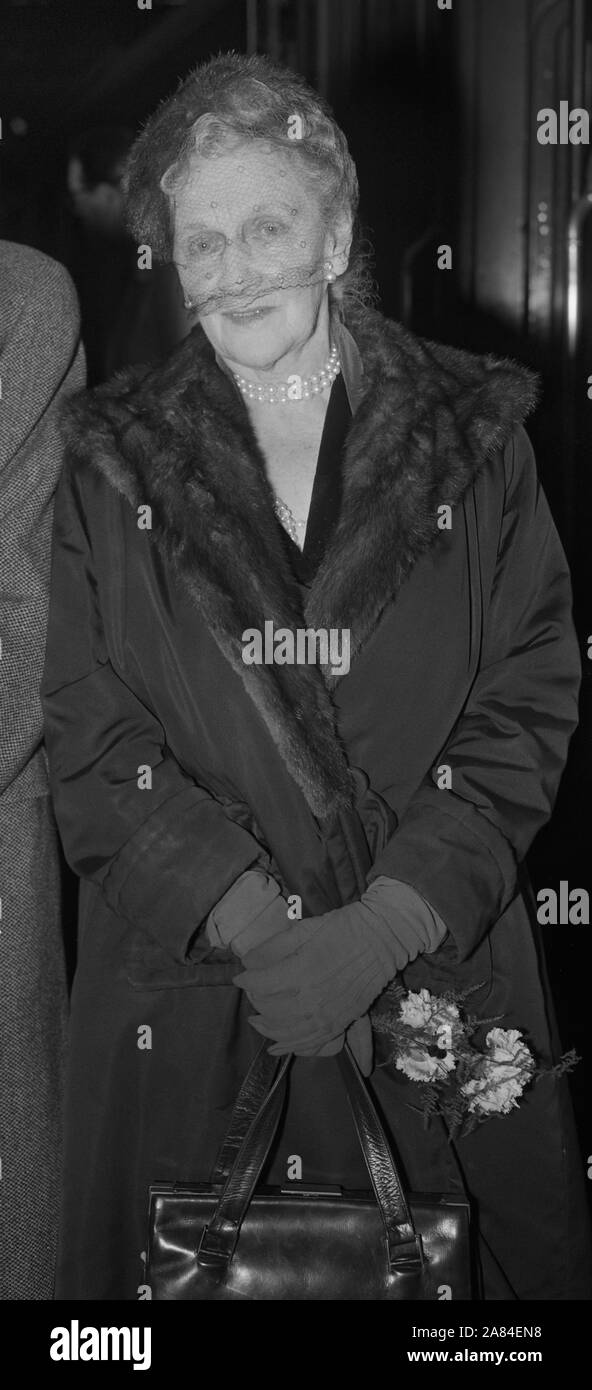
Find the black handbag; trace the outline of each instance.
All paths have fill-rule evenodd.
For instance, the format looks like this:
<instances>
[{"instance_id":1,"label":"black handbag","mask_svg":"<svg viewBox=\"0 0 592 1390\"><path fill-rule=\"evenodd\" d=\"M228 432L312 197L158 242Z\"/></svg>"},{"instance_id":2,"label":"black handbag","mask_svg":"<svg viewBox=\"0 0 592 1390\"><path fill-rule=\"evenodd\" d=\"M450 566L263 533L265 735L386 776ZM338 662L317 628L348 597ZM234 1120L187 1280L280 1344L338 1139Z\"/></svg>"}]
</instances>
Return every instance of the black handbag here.
<instances>
[{"instance_id":1,"label":"black handbag","mask_svg":"<svg viewBox=\"0 0 592 1390\"><path fill-rule=\"evenodd\" d=\"M440 1194L405 1194L387 1139L362 1076L347 1046L337 1057L374 1193L293 1183L287 1188L256 1187L282 1115L290 1057L271 1057L265 1043L256 1056L241 1088L210 1184L156 1183L150 1189L146 1279L154 1300L428 1300L473 1298L470 1217L468 1202Z\"/></svg>"}]
</instances>

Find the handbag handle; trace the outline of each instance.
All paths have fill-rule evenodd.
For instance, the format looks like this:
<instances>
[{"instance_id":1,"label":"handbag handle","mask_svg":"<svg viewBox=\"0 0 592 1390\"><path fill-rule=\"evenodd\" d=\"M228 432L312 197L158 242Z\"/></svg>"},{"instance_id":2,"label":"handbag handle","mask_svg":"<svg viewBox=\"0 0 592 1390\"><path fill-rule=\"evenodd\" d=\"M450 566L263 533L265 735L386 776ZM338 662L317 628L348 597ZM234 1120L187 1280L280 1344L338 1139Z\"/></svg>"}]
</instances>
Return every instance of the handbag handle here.
<instances>
[{"instance_id":1,"label":"handbag handle","mask_svg":"<svg viewBox=\"0 0 592 1390\"><path fill-rule=\"evenodd\" d=\"M217 1156L211 1180L213 1186L224 1186L241 1145L257 1113L263 1104L273 1082L280 1063L280 1057L269 1052L267 1041L263 1041L250 1065L235 1102L229 1126Z\"/></svg>"},{"instance_id":2,"label":"handbag handle","mask_svg":"<svg viewBox=\"0 0 592 1390\"><path fill-rule=\"evenodd\" d=\"M269 1057L266 1043L255 1058L239 1094L221 1154L224 1164L232 1160L213 1218L203 1231L197 1254L198 1263L207 1267L227 1268L235 1250L243 1221L275 1136L285 1100L287 1073L293 1059L290 1053L281 1059ZM403 1186L384 1131L366 1085L347 1044L337 1059L346 1088L358 1136L385 1231L389 1272L419 1272L423 1263L421 1240L415 1229ZM247 1112L269 1073L264 1053L276 1073L257 1111L247 1125ZM216 1171L221 1171L220 1159Z\"/></svg>"}]
</instances>

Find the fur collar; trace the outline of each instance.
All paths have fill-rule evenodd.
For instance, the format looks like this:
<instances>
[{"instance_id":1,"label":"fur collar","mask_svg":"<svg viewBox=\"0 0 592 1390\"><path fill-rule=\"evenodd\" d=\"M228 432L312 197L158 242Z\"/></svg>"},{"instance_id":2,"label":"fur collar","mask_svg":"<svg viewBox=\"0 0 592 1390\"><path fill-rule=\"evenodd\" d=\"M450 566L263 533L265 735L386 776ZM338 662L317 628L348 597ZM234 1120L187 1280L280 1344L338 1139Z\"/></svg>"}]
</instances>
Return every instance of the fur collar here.
<instances>
[{"instance_id":1,"label":"fur collar","mask_svg":"<svg viewBox=\"0 0 592 1390\"><path fill-rule=\"evenodd\" d=\"M351 799L351 777L335 731L330 676L315 665L244 665L241 632L273 619L274 627L350 628L353 661L421 555L441 537L436 524L438 504L458 504L489 457L505 443L536 402L536 378L511 361L477 356L423 340L371 309L347 318L363 364L361 399L349 429L345 450L342 515L310 592L305 614L272 515L273 496L265 476L264 462L242 399L217 363L201 328L197 327L164 363L152 368L128 368L107 384L78 398L70 410L68 434L77 454L90 461L133 506L152 506L154 541L186 587L218 645L242 681L314 814L322 818Z\"/></svg>"}]
</instances>

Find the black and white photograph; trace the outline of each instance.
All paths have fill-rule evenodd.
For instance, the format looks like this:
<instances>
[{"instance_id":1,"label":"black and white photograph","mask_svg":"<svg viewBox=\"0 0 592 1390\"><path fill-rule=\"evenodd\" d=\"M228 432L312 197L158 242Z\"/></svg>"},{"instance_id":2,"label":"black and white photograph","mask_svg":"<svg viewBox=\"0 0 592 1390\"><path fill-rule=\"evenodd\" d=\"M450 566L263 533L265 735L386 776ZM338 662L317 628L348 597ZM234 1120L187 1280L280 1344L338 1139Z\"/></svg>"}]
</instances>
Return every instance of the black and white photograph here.
<instances>
[{"instance_id":1,"label":"black and white photograph","mask_svg":"<svg viewBox=\"0 0 592 1390\"><path fill-rule=\"evenodd\" d=\"M175 1372L165 1301L384 1302L433 1305L393 1312L396 1369L423 1362L551 1365L563 1321L563 1367L585 1327L592 1290L592 1081L590 899L592 888L592 0L0 0L0 1293L6 1330L28 1304L39 1366L60 1377L67 1362ZM187 1311L176 1324L188 1347L207 1346L208 1323Z\"/></svg>"}]
</instances>

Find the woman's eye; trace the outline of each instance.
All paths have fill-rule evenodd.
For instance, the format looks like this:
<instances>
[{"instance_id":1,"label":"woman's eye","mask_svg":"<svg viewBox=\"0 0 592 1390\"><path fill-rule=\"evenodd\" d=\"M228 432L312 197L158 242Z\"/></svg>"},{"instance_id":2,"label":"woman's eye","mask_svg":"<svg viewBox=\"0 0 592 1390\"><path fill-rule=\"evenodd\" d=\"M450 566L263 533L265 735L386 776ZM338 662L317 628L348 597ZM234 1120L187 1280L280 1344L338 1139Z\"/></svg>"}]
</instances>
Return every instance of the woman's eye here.
<instances>
[{"instance_id":1,"label":"woman's eye","mask_svg":"<svg viewBox=\"0 0 592 1390\"><path fill-rule=\"evenodd\" d=\"M259 234L268 239L273 239L281 235L284 229L281 223L270 219L266 219L256 224L255 229L256 234Z\"/></svg>"},{"instance_id":2,"label":"woman's eye","mask_svg":"<svg viewBox=\"0 0 592 1390\"><path fill-rule=\"evenodd\" d=\"M221 238L204 235L192 239L188 246L188 252L192 255L206 255L218 250L222 243Z\"/></svg>"}]
</instances>

